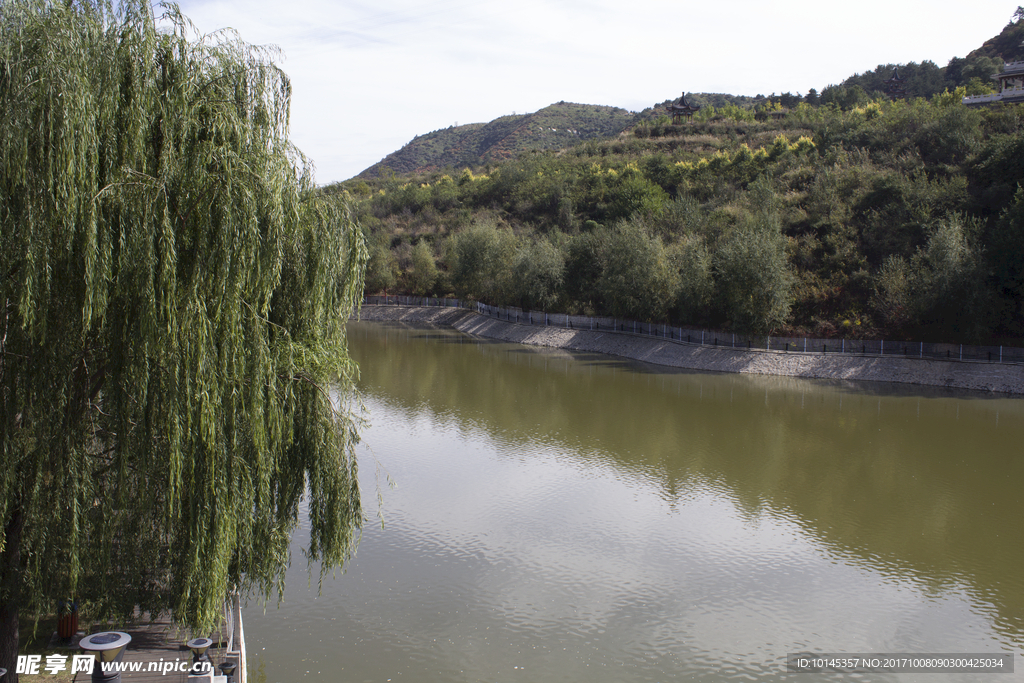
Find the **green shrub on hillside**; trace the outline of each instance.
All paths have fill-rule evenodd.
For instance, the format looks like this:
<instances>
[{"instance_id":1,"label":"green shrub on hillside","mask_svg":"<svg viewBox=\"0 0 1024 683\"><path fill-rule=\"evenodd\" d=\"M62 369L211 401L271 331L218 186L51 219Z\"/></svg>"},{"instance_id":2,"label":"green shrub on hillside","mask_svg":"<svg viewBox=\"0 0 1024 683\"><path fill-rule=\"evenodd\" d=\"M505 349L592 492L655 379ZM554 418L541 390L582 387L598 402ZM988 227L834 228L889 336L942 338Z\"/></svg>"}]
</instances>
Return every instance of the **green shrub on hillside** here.
<instances>
[{"instance_id":1,"label":"green shrub on hillside","mask_svg":"<svg viewBox=\"0 0 1024 683\"><path fill-rule=\"evenodd\" d=\"M561 293L565 266L562 253L545 238L521 246L516 253L511 267L512 283L511 301L525 311L538 310L550 310L555 304Z\"/></svg>"},{"instance_id":2,"label":"green shrub on hillside","mask_svg":"<svg viewBox=\"0 0 1024 683\"><path fill-rule=\"evenodd\" d=\"M457 296L467 299L485 301L499 305L511 303L513 295L513 285L510 265L519 243L510 230L497 228L492 222L476 223L470 228L451 237L450 252L451 281Z\"/></svg>"},{"instance_id":3,"label":"green shrub on hillside","mask_svg":"<svg viewBox=\"0 0 1024 683\"><path fill-rule=\"evenodd\" d=\"M641 223L634 221L624 221L614 227L606 237L601 254L602 268L597 287L605 304L607 313L617 317L630 318L645 321L666 321L669 309L675 301L679 288L679 273L673 268L660 238L650 235Z\"/></svg>"},{"instance_id":4,"label":"green shrub on hillside","mask_svg":"<svg viewBox=\"0 0 1024 683\"><path fill-rule=\"evenodd\" d=\"M769 215L762 213L749 219L724 238L714 256L715 279L717 286L720 310L732 330L762 334L768 333L783 325L787 320L793 301L792 293L794 278L787 262L785 238Z\"/></svg>"},{"instance_id":5,"label":"green shrub on hillside","mask_svg":"<svg viewBox=\"0 0 1024 683\"><path fill-rule=\"evenodd\" d=\"M419 240L413 248L411 268L409 274L409 288L412 293L423 296L433 293L435 284L438 278L438 270L432 250L425 240Z\"/></svg>"}]
</instances>

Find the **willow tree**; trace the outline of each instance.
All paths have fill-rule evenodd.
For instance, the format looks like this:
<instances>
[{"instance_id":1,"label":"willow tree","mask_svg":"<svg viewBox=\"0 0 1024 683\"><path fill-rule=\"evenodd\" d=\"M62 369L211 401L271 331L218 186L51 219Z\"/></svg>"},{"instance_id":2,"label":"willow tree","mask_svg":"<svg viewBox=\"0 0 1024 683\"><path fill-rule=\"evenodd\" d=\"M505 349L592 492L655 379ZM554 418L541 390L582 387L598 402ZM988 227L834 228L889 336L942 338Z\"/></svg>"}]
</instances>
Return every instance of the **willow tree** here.
<instances>
[{"instance_id":1,"label":"willow tree","mask_svg":"<svg viewBox=\"0 0 1024 683\"><path fill-rule=\"evenodd\" d=\"M356 370L347 356L343 326L360 290L366 250L343 205L321 196L313 185L310 163L288 142L289 82L267 51L245 44L230 32L200 37L173 4L159 24L146 0L110 2L5 0L0 5L0 444L0 666L14 671L19 615L52 611L58 599L77 598L99 615L126 616L134 609L170 609L179 621L197 628L210 627L230 589L269 594L282 583L301 501L307 496L312 530L308 557L327 570L348 558L362 517L355 472L355 422L341 402Z\"/></svg>"}]
</instances>

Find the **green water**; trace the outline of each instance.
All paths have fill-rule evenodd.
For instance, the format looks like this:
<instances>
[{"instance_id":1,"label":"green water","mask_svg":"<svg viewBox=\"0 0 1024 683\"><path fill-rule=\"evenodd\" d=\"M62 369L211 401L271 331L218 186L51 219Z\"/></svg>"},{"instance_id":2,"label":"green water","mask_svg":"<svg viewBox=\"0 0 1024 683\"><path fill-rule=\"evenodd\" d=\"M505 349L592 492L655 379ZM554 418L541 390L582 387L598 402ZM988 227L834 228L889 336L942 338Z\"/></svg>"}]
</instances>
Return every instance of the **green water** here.
<instances>
[{"instance_id":1,"label":"green water","mask_svg":"<svg viewBox=\"0 0 1024 683\"><path fill-rule=\"evenodd\" d=\"M252 673L261 666L268 681L605 681L874 680L978 681L968 674L787 674L787 652L1013 653L1018 672L981 677L994 682L1024 680L1024 495L1024 400L895 385L839 383L680 371L606 357L494 343L446 330L354 323L349 326L351 351L362 367L361 390L369 421L360 448L361 485L368 519L358 554L344 573L310 589L300 550L306 539L303 528L293 542L294 563L281 609L248 608L245 623Z\"/></svg>"}]
</instances>

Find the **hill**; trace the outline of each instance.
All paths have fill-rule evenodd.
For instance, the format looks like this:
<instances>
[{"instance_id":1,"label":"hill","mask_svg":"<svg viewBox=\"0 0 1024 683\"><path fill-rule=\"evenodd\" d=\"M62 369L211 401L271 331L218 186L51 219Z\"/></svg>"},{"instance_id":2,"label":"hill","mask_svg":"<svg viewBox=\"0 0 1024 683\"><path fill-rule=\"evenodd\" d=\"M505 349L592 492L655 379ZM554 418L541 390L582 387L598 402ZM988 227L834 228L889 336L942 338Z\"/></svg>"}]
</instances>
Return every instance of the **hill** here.
<instances>
[{"instance_id":1,"label":"hill","mask_svg":"<svg viewBox=\"0 0 1024 683\"><path fill-rule=\"evenodd\" d=\"M619 107L559 102L530 114L503 116L488 123L476 123L450 127L419 136L356 176L364 180L380 177L392 172L398 175L416 174L443 169L475 168L511 159L523 152L565 149L583 141L614 137L643 121L648 121L665 115L673 97L635 114ZM720 107L731 105L748 108L765 99L717 93L690 93L687 100L701 107Z\"/></svg>"},{"instance_id":2,"label":"hill","mask_svg":"<svg viewBox=\"0 0 1024 683\"><path fill-rule=\"evenodd\" d=\"M616 107L558 102L531 114L504 116L490 122L455 126L418 136L402 148L360 173L357 177L366 179L378 177L390 170L399 175L449 168L477 167L512 158L523 151L560 149L588 139L611 137L621 132L633 123L636 115L624 109Z\"/></svg>"},{"instance_id":3,"label":"hill","mask_svg":"<svg viewBox=\"0 0 1024 683\"><path fill-rule=\"evenodd\" d=\"M909 97L895 100L880 92L893 66L884 65L817 94L740 98L689 95L687 99L705 106L689 120L672 123L662 103L636 114L605 107L559 104L534 113L416 138L423 155L406 173L362 177L324 189L346 193L369 244L366 291L452 295L527 309L592 313L746 333L1004 343L1024 337L1024 105L1007 103L976 109L963 106L961 97L972 88L991 87L992 57L978 50L941 68L931 62L899 66ZM1024 29L1024 11L987 45L1002 46ZM587 129L571 118L582 111L593 125ZM999 51L999 61L1017 54Z\"/></svg>"},{"instance_id":4,"label":"hill","mask_svg":"<svg viewBox=\"0 0 1024 683\"><path fill-rule=\"evenodd\" d=\"M979 48L973 51L967 56L967 61L980 57L985 57L1006 62L1024 60L1024 7L1018 7L1014 20L1008 23L998 35L988 40Z\"/></svg>"}]
</instances>

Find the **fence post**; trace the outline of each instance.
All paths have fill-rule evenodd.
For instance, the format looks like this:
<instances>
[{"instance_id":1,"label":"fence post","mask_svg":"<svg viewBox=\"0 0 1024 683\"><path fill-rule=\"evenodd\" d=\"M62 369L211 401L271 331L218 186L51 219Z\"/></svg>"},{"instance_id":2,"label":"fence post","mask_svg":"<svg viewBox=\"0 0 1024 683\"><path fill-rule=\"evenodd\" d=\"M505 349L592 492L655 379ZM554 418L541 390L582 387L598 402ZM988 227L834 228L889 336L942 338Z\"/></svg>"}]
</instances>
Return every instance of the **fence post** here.
<instances>
[{"instance_id":1,"label":"fence post","mask_svg":"<svg viewBox=\"0 0 1024 683\"><path fill-rule=\"evenodd\" d=\"M880 355L884 355L884 340L881 340L880 345Z\"/></svg>"},{"instance_id":2,"label":"fence post","mask_svg":"<svg viewBox=\"0 0 1024 683\"><path fill-rule=\"evenodd\" d=\"M999 362L1002 363L1002 346L1000 346L999 353Z\"/></svg>"},{"instance_id":3,"label":"fence post","mask_svg":"<svg viewBox=\"0 0 1024 683\"><path fill-rule=\"evenodd\" d=\"M920 345L920 350L919 357L922 358L923 358L923 342L921 342Z\"/></svg>"},{"instance_id":4,"label":"fence post","mask_svg":"<svg viewBox=\"0 0 1024 683\"><path fill-rule=\"evenodd\" d=\"M766 344L766 350L769 351L770 351L770 335L768 335L766 339L767 339Z\"/></svg>"},{"instance_id":5,"label":"fence post","mask_svg":"<svg viewBox=\"0 0 1024 683\"><path fill-rule=\"evenodd\" d=\"M963 346L964 345L960 344L960 348L959 359L961 362L963 359Z\"/></svg>"},{"instance_id":6,"label":"fence post","mask_svg":"<svg viewBox=\"0 0 1024 683\"><path fill-rule=\"evenodd\" d=\"M703 345L704 341L704 330L702 330L701 333L701 345Z\"/></svg>"}]
</instances>

